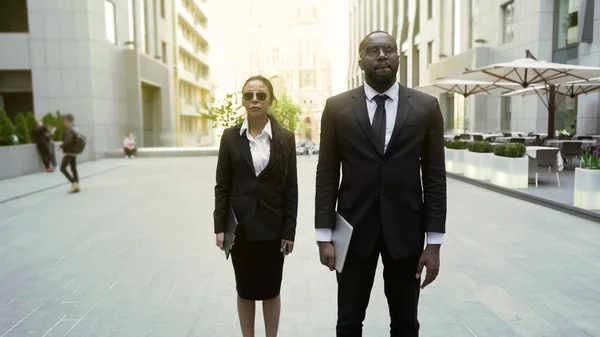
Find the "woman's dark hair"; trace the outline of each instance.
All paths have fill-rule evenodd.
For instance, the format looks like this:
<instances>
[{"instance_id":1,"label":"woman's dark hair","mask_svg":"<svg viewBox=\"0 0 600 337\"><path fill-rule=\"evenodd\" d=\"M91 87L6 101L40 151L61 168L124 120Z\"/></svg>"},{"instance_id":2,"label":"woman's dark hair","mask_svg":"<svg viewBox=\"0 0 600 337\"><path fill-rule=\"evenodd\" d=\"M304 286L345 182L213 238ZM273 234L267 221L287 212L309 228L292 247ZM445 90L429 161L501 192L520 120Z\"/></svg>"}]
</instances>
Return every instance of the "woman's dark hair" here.
<instances>
[{"instance_id":1,"label":"woman's dark hair","mask_svg":"<svg viewBox=\"0 0 600 337\"><path fill-rule=\"evenodd\" d=\"M274 140L276 141L275 146L277 163L284 169L285 175L283 176L287 176L288 158L288 142L286 138L284 127L279 122L271 113L266 113L271 122L271 126ZM268 89L271 104L275 104L277 100L274 93L274 89L272 84L266 77L259 75L250 77L246 80L242 88L242 91L248 83L255 80L263 83Z\"/></svg>"},{"instance_id":2,"label":"woman's dark hair","mask_svg":"<svg viewBox=\"0 0 600 337\"><path fill-rule=\"evenodd\" d=\"M246 80L242 88L242 91L249 82L254 81L256 80L261 82L265 85L267 86L269 93L270 99L270 103L274 105L277 101L277 100L274 93L274 89L272 83L266 78L260 75L256 75L251 77Z\"/></svg>"}]
</instances>

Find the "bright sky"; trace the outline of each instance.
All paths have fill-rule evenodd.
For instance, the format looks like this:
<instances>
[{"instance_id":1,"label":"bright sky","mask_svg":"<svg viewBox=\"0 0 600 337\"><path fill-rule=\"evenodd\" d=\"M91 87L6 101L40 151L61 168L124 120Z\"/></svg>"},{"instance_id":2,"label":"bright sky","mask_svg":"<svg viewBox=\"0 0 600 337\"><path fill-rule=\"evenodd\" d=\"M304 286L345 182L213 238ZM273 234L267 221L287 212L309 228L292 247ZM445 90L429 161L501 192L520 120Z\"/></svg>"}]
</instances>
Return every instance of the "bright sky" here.
<instances>
[{"instance_id":1,"label":"bright sky","mask_svg":"<svg viewBox=\"0 0 600 337\"><path fill-rule=\"evenodd\" d=\"M348 48L349 29L348 26L348 0L318 0L323 1L325 13L323 13L325 29L322 33L329 48L325 51L330 61L332 72L332 96L347 90ZM210 0L210 12L214 15L209 16L209 26L211 37L211 70L212 78L217 82L227 81L225 79L233 75L231 72L231 65L222 56L231 53L231 45L226 46L218 45L218 41L224 41L218 37L220 29L227 29L227 24L231 18L227 17L228 3L232 0ZM281 17L281 13L274 13L277 17L276 22L287 22L292 21ZM217 89L217 96L224 93ZM239 37L243 39L243 31ZM239 55L244 55L242 51Z\"/></svg>"}]
</instances>

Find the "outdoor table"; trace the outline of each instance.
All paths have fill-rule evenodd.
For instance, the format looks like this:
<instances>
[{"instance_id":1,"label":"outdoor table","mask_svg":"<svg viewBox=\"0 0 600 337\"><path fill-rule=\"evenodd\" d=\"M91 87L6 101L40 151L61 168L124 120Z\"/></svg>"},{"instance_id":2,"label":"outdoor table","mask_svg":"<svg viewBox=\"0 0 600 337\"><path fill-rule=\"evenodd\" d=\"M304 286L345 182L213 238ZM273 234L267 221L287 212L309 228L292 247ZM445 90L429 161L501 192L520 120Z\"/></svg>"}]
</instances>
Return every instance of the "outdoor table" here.
<instances>
[{"instance_id":1,"label":"outdoor table","mask_svg":"<svg viewBox=\"0 0 600 337\"><path fill-rule=\"evenodd\" d=\"M526 136L518 137L515 136L511 137L500 137L496 138L496 142L508 143L511 139L516 138L525 139L526 144L527 143L536 140L536 137Z\"/></svg>"},{"instance_id":2,"label":"outdoor table","mask_svg":"<svg viewBox=\"0 0 600 337\"><path fill-rule=\"evenodd\" d=\"M554 145L558 147L561 147L563 143L574 142L581 142L582 144L582 148L583 148L588 145L596 144L597 142L597 140L550 140L546 142L548 145L552 146Z\"/></svg>"},{"instance_id":3,"label":"outdoor table","mask_svg":"<svg viewBox=\"0 0 600 337\"><path fill-rule=\"evenodd\" d=\"M537 153L538 150L555 150L558 148L554 147L534 146L527 146L526 148L526 152L527 156L535 160ZM563 158L559 150L557 153L556 164L554 168L558 171L562 171L564 168L564 163Z\"/></svg>"}]
</instances>

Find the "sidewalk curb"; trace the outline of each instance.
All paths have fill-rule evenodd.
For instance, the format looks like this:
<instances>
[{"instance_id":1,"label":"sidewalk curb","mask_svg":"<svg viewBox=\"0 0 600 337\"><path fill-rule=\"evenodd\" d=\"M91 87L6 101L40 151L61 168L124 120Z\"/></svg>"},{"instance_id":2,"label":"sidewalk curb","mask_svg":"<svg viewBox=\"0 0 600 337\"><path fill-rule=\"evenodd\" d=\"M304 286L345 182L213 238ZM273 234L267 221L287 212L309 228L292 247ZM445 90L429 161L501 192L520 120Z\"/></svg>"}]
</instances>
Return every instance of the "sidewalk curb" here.
<instances>
[{"instance_id":1,"label":"sidewalk curb","mask_svg":"<svg viewBox=\"0 0 600 337\"><path fill-rule=\"evenodd\" d=\"M525 193L518 190L510 189L495 185L488 182L473 179L457 174L447 172L447 177L464 182L502 194L528 202L542 206L588 220L595 222L600 223L600 214L575 207L536 196Z\"/></svg>"},{"instance_id":2,"label":"sidewalk curb","mask_svg":"<svg viewBox=\"0 0 600 337\"><path fill-rule=\"evenodd\" d=\"M67 185L67 181L62 183L56 184L36 190L12 197L6 199L0 200L0 204L2 204L15 200L39 193L59 187ZM113 167L93 173L86 175L82 176L80 180L95 176L115 170L125 167L125 165L120 165Z\"/></svg>"}]
</instances>

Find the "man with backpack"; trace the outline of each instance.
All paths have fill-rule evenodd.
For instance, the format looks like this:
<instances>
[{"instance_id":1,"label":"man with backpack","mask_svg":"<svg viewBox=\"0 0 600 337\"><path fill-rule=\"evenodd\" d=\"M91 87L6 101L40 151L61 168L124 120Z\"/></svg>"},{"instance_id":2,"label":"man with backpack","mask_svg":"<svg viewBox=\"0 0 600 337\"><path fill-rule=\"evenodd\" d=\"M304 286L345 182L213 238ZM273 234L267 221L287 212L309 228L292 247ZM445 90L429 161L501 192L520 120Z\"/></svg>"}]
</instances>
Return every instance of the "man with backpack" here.
<instances>
[{"instance_id":1,"label":"man with backpack","mask_svg":"<svg viewBox=\"0 0 600 337\"><path fill-rule=\"evenodd\" d=\"M76 193L80 191L79 185L78 174L76 164L76 159L77 155L83 152L86 142L84 136L74 129L74 118L72 114L66 114L63 118L63 122L66 128L63 138L63 143L60 147L64 154L61 164L60 169L67 179L71 182L72 186L70 193ZM70 166L71 174L67 171L67 166Z\"/></svg>"}]
</instances>

